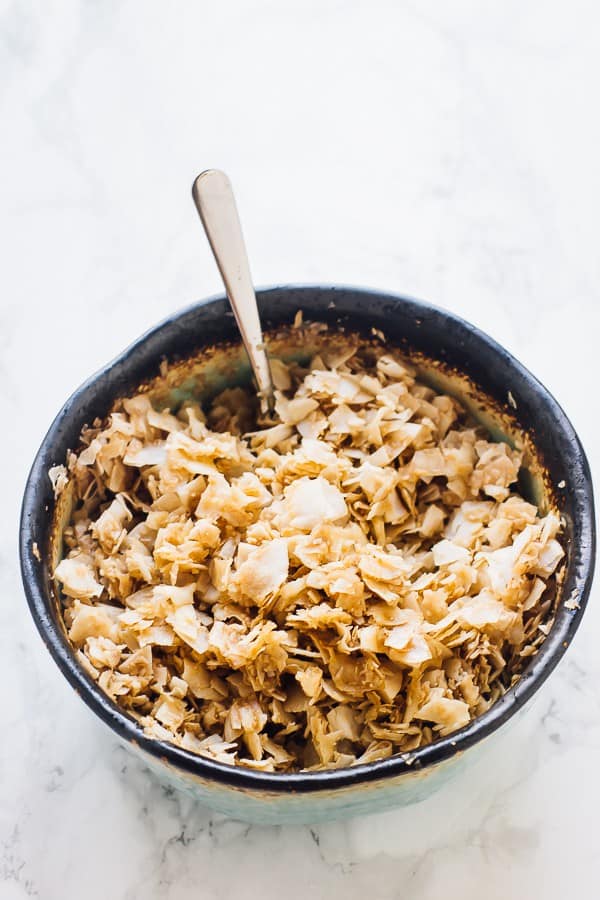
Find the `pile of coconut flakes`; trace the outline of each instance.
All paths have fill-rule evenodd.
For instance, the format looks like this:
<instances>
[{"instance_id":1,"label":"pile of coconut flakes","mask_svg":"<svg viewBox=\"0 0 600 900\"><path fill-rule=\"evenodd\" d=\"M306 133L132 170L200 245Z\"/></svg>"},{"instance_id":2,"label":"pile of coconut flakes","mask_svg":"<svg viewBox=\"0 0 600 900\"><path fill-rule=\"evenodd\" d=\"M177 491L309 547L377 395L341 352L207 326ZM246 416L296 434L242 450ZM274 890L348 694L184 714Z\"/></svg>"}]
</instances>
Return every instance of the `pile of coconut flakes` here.
<instances>
[{"instance_id":1,"label":"pile of coconut flakes","mask_svg":"<svg viewBox=\"0 0 600 900\"><path fill-rule=\"evenodd\" d=\"M147 394L126 399L108 420L84 431L81 449L51 473L60 490L70 482L77 502L64 536L68 553L56 568L69 638L82 665L112 699L139 720L148 735L220 761L270 771L343 767L413 750L463 726L487 709L512 683L551 627L554 591L548 584L563 555L556 512L542 517L515 489L522 456L505 443L489 442L456 401L421 384L408 364L382 351L347 351L332 359L315 358L307 369L272 361L277 391L276 421L257 428L250 395L233 388L216 397L206 415L197 403L187 403L175 414L154 409Z\"/></svg>"}]
</instances>

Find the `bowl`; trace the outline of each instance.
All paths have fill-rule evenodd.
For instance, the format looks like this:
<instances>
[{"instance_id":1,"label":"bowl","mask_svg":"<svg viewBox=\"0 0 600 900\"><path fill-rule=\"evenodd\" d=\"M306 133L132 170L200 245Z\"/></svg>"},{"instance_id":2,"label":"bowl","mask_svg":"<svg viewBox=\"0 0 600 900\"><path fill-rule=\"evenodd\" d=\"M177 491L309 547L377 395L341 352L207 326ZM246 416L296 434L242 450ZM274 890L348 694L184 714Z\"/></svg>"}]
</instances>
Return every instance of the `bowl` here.
<instances>
[{"instance_id":1,"label":"bowl","mask_svg":"<svg viewBox=\"0 0 600 900\"><path fill-rule=\"evenodd\" d=\"M105 695L77 662L66 636L51 573L61 554L60 526L68 512L56 504L47 470L64 461L68 450L77 446L82 426L108 414L115 400L149 383L164 402L175 402L191 392L206 394L249 379L249 369L238 339L235 323L225 296L212 297L178 313L153 328L79 388L62 407L40 446L28 479L23 500L20 535L22 577L29 606L39 632L62 673L92 711L129 747L168 780L191 791L209 806L237 818L266 823L313 822L419 802L461 771L531 700L567 650L580 623L592 581L595 553L594 503L590 472L584 451L568 418L548 391L512 355L478 329L450 313L406 297L351 287L302 285L267 288L256 292L263 322L271 334L270 345L285 355L301 357L311 353L310 341L330 341L341 329L382 334L393 346L410 353L424 379L458 397L497 437L524 446L531 478L524 488L541 507L553 503L564 517L567 560L552 630L517 682L490 709L462 729L414 752L344 769L275 774L219 763L145 736L139 724ZM290 324L299 309L306 319L335 326L326 336L297 329L293 340L277 329ZM201 351L200 361L188 362Z\"/></svg>"}]
</instances>

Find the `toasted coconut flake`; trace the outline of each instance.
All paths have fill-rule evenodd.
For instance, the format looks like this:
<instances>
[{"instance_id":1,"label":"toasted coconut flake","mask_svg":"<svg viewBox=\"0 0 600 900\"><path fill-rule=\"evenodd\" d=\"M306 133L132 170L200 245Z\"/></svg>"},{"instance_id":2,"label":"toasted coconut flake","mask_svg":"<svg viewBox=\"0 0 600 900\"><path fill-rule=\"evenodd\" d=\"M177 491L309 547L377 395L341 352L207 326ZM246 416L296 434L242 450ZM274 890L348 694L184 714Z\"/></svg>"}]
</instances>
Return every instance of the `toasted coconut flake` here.
<instances>
[{"instance_id":1,"label":"toasted coconut flake","mask_svg":"<svg viewBox=\"0 0 600 900\"><path fill-rule=\"evenodd\" d=\"M90 661L97 669L108 668L115 669L121 660L122 651L125 645L120 646L116 644L109 638L100 636L95 638L91 636L87 638L85 646L85 654Z\"/></svg>"},{"instance_id":2,"label":"toasted coconut flake","mask_svg":"<svg viewBox=\"0 0 600 900\"><path fill-rule=\"evenodd\" d=\"M141 468L145 466L161 466L166 462L167 456L166 446L164 442L159 442L155 444L143 445L139 440L134 440L129 445L126 455L124 456L123 463L128 466Z\"/></svg>"},{"instance_id":3,"label":"toasted coconut flake","mask_svg":"<svg viewBox=\"0 0 600 900\"><path fill-rule=\"evenodd\" d=\"M347 506L341 491L321 476L315 478L303 477L293 482L284 490L284 499L279 503L278 512L278 521L282 529L302 532L309 531L316 526L322 523L333 523L338 522L346 517L348 513Z\"/></svg>"},{"instance_id":4,"label":"toasted coconut flake","mask_svg":"<svg viewBox=\"0 0 600 900\"><path fill-rule=\"evenodd\" d=\"M117 638L118 629L113 618L104 606L90 606L80 604L76 606L69 632L69 638L75 645L79 645L88 639L104 637L113 640Z\"/></svg>"},{"instance_id":5,"label":"toasted coconut flake","mask_svg":"<svg viewBox=\"0 0 600 900\"><path fill-rule=\"evenodd\" d=\"M312 699L317 698L321 690L322 680L322 671L319 667L313 666L308 666L304 669L301 669L296 673L296 677L306 695Z\"/></svg>"},{"instance_id":6,"label":"toasted coconut flake","mask_svg":"<svg viewBox=\"0 0 600 900\"><path fill-rule=\"evenodd\" d=\"M92 565L86 556L80 554L62 560L55 569L54 576L62 585L62 590L67 596L79 599L90 599L98 597L102 594L103 586L96 579Z\"/></svg>"},{"instance_id":7,"label":"toasted coconut flake","mask_svg":"<svg viewBox=\"0 0 600 900\"><path fill-rule=\"evenodd\" d=\"M63 465L59 465L49 468L48 475L51 481L55 498L58 498L68 483L68 475L67 468Z\"/></svg>"},{"instance_id":8,"label":"toasted coconut flake","mask_svg":"<svg viewBox=\"0 0 600 900\"><path fill-rule=\"evenodd\" d=\"M460 562L468 562L470 559L470 554L467 549L447 539L446 538L434 545L432 549L434 565L438 567L447 566L453 563Z\"/></svg>"},{"instance_id":9,"label":"toasted coconut flake","mask_svg":"<svg viewBox=\"0 0 600 900\"><path fill-rule=\"evenodd\" d=\"M244 598L250 600L259 605L270 595L275 594L288 577L288 557L287 542L282 539L275 539L250 552L237 570L234 580Z\"/></svg>"},{"instance_id":10,"label":"toasted coconut flake","mask_svg":"<svg viewBox=\"0 0 600 900\"><path fill-rule=\"evenodd\" d=\"M153 711L153 715L159 722L172 731L176 731L182 724L185 718L186 712L186 706L182 699L166 694L160 698Z\"/></svg>"},{"instance_id":11,"label":"toasted coconut flake","mask_svg":"<svg viewBox=\"0 0 600 900\"><path fill-rule=\"evenodd\" d=\"M198 654L201 655L207 652L209 645L209 633L207 628L201 623L197 612L193 605L190 604L177 607L174 612L167 616L166 621L172 628L176 635Z\"/></svg>"},{"instance_id":12,"label":"toasted coconut flake","mask_svg":"<svg viewBox=\"0 0 600 900\"><path fill-rule=\"evenodd\" d=\"M119 494L92 525L92 535L96 537L101 548L107 555L111 555L126 535L125 525L131 518L131 514L121 494Z\"/></svg>"},{"instance_id":13,"label":"toasted coconut flake","mask_svg":"<svg viewBox=\"0 0 600 900\"><path fill-rule=\"evenodd\" d=\"M471 717L469 707L464 701L440 696L432 696L436 691L431 691L432 697L419 710L415 718L432 722L440 726L443 734L459 729L468 723Z\"/></svg>"}]
</instances>

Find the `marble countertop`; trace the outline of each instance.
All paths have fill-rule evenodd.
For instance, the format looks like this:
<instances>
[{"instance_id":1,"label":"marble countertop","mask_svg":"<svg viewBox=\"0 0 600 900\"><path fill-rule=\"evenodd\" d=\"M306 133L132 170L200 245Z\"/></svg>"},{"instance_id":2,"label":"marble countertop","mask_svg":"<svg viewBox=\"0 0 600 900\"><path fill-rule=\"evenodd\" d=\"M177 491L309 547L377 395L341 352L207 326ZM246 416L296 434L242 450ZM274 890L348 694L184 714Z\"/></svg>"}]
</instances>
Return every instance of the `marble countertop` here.
<instances>
[{"instance_id":1,"label":"marble countertop","mask_svg":"<svg viewBox=\"0 0 600 900\"><path fill-rule=\"evenodd\" d=\"M597 5L585 0L369 2L329 0L180 3L53 0L43 4L0 2L1 209L0 392L2 403L0 550L0 655L3 677L0 753L0 898L156 900L320 897L520 900L598 897L597 813L600 803L600 665L596 642L600 619L596 590L578 637L529 716L491 762L419 806L359 820L310 828L260 828L229 821L167 788L131 759L72 692L42 646L26 608L17 563L17 518L24 481L38 443L62 401L84 378L167 313L220 288L190 197L191 179L204 167L227 169L236 187L257 284L323 280L387 288L426 298L472 320L509 348L551 389L576 425L594 468L600 453L597 407L600 258L598 247L600 118L595 114L600 67Z\"/></svg>"}]
</instances>

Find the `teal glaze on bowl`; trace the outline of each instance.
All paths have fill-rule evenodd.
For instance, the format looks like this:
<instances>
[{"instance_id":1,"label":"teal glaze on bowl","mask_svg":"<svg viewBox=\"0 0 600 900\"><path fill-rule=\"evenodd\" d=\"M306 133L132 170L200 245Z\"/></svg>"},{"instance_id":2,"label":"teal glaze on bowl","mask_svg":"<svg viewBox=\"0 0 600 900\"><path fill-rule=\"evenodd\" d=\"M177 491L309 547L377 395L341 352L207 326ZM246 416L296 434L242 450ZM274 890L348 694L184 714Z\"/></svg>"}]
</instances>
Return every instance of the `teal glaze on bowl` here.
<instances>
[{"instance_id":1,"label":"teal glaze on bowl","mask_svg":"<svg viewBox=\"0 0 600 900\"><path fill-rule=\"evenodd\" d=\"M395 777L378 781L319 790L308 795L291 790L284 793L266 790L251 791L218 784L190 773L184 773L168 763L158 762L154 756L141 752L143 759L151 770L178 790L183 790L214 810L239 820L265 825L290 824L312 824L387 810L423 801L466 770L472 755L484 753L486 741L461 754L422 770L416 769Z\"/></svg>"},{"instance_id":2,"label":"teal glaze on bowl","mask_svg":"<svg viewBox=\"0 0 600 900\"><path fill-rule=\"evenodd\" d=\"M529 492L541 506L555 502L564 519L567 562L554 625L542 646L514 686L486 712L459 731L411 753L345 769L277 774L222 764L145 736L137 722L109 699L80 666L67 640L51 575L61 551L60 530L67 516L68 495L55 502L47 470L64 461L68 450L77 446L82 426L108 414L116 401L144 385L158 405L178 404L188 397L209 397L226 385L247 382L248 368L225 297L212 298L179 313L153 329L75 392L55 418L35 458L24 495L20 535L21 566L24 588L36 626L61 671L89 707L130 748L172 783L193 793L210 806L236 818L266 823L313 822L419 802L456 777L507 732L506 725L525 709L567 649L582 618L593 575L595 552L594 506L590 474L583 449L567 417L545 388L515 359L486 335L449 313L408 298L349 287L291 286L258 291L262 320L272 329L269 346L280 355L311 356L315 338L301 331L277 344L279 331L291 323L298 308L304 311L305 319L329 324L329 331L320 340L329 347L341 329L360 332L370 341L372 327L384 332L389 343L411 357L426 379L459 396L498 438L524 447L532 477ZM187 362L202 350L202 359Z\"/></svg>"},{"instance_id":3,"label":"teal glaze on bowl","mask_svg":"<svg viewBox=\"0 0 600 900\"><path fill-rule=\"evenodd\" d=\"M527 726L529 732L534 722L534 710L540 703L537 696L496 732L465 751L456 753L448 759L423 769L417 767L399 775L364 784L360 783L320 790L307 794L290 791L249 790L220 785L191 773L186 773L165 761L157 761L155 757L130 744L122 745L134 756L141 759L158 778L214 810L237 820L263 825L311 825L333 820L383 812L423 802L454 783L467 793L470 787L473 768L491 763L489 782L493 785L499 756L513 753L519 725L527 718L532 723Z\"/></svg>"}]
</instances>

